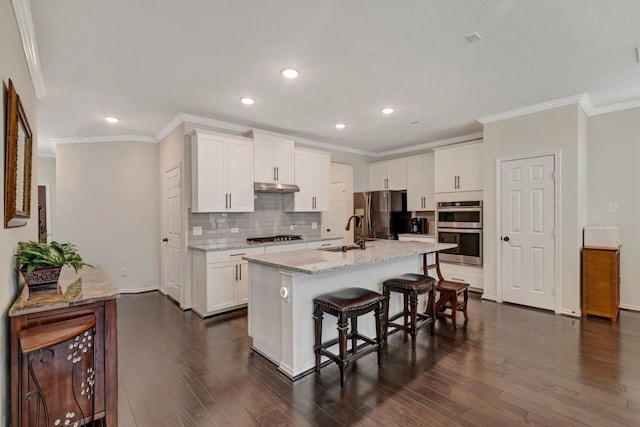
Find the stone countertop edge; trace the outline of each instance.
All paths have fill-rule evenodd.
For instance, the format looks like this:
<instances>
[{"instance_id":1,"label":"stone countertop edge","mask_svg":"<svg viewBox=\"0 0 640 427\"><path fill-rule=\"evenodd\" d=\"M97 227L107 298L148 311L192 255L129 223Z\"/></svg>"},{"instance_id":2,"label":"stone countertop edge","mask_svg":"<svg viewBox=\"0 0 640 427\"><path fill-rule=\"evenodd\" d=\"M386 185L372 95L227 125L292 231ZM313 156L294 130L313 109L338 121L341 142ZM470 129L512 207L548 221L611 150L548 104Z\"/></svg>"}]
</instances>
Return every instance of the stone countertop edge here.
<instances>
[{"instance_id":1,"label":"stone countertop edge","mask_svg":"<svg viewBox=\"0 0 640 427\"><path fill-rule=\"evenodd\" d=\"M329 237L305 238L298 240L282 241L276 242L256 243L252 243L244 241L224 243L215 243L199 245L189 245L188 248L192 250L205 251L203 252L229 250L250 248L285 245L290 244L316 242L330 240L342 239L341 235L337 236Z\"/></svg>"},{"instance_id":2,"label":"stone countertop edge","mask_svg":"<svg viewBox=\"0 0 640 427\"><path fill-rule=\"evenodd\" d=\"M369 246L363 251L355 250L347 252L332 252L315 249L310 249L272 254L244 256L244 260L284 270L308 274L319 274L358 267L365 265L384 262L400 258L431 253L456 247L454 244L408 242L393 240L389 241L382 241L368 242Z\"/></svg>"},{"instance_id":3,"label":"stone countertop edge","mask_svg":"<svg viewBox=\"0 0 640 427\"><path fill-rule=\"evenodd\" d=\"M109 277L99 265L93 268L85 267L76 273L71 267L64 267L58 281L58 289L54 292L41 291L31 293L21 276L21 289L16 299L8 311L8 316L12 317L57 309L89 304L107 300L120 298L120 292L115 286Z\"/></svg>"}]
</instances>

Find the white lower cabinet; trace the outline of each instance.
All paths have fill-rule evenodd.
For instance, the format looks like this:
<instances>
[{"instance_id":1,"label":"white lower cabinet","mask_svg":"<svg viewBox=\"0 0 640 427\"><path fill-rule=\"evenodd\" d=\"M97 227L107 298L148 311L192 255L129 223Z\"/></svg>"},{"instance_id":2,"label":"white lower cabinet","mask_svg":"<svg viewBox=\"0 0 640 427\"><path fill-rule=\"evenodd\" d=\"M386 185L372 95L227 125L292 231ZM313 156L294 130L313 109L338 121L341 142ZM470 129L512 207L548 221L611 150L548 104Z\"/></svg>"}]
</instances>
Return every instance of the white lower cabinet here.
<instances>
[{"instance_id":1,"label":"white lower cabinet","mask_svg":"<svg viewBox=\"0 0 640 427\"><path fill-rule=\"evenodd\" d=\"M248 301L248 263L242 260L242 256L264 254L264 247L234 250L212 251L207 252L199 251L192 251L192 283L193 309L199 316L204 317L245 306Z\"/></svg>"},{"instance_id":2,"label":"white lower cabinet","mask_svg":"<svg viewBox=\"0 0 640 427\"><path fill-rule=\"evenodd\" d=\"M444 262L440 262L440 267L443 277L447 280L465 283L469 284L470 289L477 291L482 291L484 287L483 283L484 279L483 268L481 267L461 265Z\"/></svg>"}]
</instances>

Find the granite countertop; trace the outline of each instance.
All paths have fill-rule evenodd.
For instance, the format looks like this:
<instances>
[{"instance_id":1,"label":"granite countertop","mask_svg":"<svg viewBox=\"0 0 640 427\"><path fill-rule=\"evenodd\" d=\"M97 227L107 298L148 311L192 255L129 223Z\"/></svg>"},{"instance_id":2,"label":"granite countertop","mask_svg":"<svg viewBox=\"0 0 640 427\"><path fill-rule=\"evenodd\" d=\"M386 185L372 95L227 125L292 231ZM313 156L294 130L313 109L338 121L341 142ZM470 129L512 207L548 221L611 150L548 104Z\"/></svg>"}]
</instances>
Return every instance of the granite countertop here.
<instances>
[{"instance_id":1,"label":"granite countertop","mask_svg":"<svg viewBox=\"0 0 640 427\"><path fill-rule=\"evenodd\" d=\"M212 251L216 251L240 249L259 247L285 245L290 244L314 242L330 240L341 239L342 235L335 235L337 236L317 237L313 238L305 237L300 240L295 240L274 242L258 243L243 241L233 242L215 243L199 245L189 245L188 248L193 250L206 251L204 252Z\"/></svg>"},{"instance_id":2,"label":"granite countertop","mask_svg":"<svg viewBox=\"0 0 640 427\"><path fill-rule=\"evenodd\" d=\"M367 241L365 250L357 249L345 252L333 252L321 250L308 249L272 254L246 256L242 258L248 261L281 269L309 274L317 274L352 268L364 265L385 262L393 259L435 252L456 247L455 244L430 243L412 242L392 240Z\"/></svg>"},{"instance_id":3,"label":"granite countertop","mask_svg":"<svg viewBox=\"0 0 640 427\"><path fill-rule=\"evenodd\" d=\"M8 313L10 317L68 307L93 303L106 300L119 298L120 292L114 285L109 277L100 266L94 268L86 267L76 273L74 269L69 267L63 267L58 283L58 288L56 292L29 292L28 286L24 285ZM21 284L24 283L21 275Z\"/></svg>"}]
</instances>

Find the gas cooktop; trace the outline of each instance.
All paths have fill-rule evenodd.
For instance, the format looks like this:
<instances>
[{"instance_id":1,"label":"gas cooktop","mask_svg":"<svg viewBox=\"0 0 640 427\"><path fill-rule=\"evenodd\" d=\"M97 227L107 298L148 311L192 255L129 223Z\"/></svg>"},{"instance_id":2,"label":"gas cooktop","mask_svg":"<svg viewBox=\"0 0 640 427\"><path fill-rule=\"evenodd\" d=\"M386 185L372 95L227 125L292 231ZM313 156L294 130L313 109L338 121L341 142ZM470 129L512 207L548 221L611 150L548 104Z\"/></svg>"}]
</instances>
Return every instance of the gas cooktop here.
<instances>
[{"instance_id":1,"label":"gas cooktop","mask_svg":"<svg viewBox=\"0 0 640 427\"><path fill-rule=\"evenodd\" d=\"M302 240L302 235L277 235L273 236L257 237L247 238L248 242L260 243L275 242L287 241Z\"/></svg>"}]
</instances>

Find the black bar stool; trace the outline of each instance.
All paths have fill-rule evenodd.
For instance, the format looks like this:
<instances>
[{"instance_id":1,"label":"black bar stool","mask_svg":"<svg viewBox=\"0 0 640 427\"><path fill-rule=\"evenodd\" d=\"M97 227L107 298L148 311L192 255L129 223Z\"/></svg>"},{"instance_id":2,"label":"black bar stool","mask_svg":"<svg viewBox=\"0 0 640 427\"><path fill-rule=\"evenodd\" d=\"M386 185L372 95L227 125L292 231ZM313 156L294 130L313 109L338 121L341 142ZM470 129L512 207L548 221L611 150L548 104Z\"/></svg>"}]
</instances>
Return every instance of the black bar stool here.
<instances>
[{"instance_id":1,"label":"black bar stool","mask_svg":"<svg viewBox=\"0 0 640 427\"><path fill-rule=\"evenodd\" d=\"M341 387L345 388L346 376L345 369L349 363L375 351L378 351L378 366L382 366L383 334L385 303L387 298L377 292L362 288L354 287L318 296L314 300L315 339L315 346L314 344L316 372L320 372L320 361L323 354L338 364L340 371L340 379ZM357 317L373 311L374 312L376 327L376 340L357 333ZM338 338L322 343L322 322L324 312L337 317ZM338 355L326 349L339 343L339 353ZM351 333L347 332L349 319L351 319ZM351 349L347 351L347 341L351 339ZM365 341L358 347L357 340Z\"/></svg>"},{"instance_id":2,"label":"black bar stool","mask_svg":"<svg viewBox=\"0 0 640 427\"><path fill-rule=\"evenodd\" d=\"M416 347L416 336L418 331L423 328L430 325L430 332L433 337L434 333L434 301L435 279L425 275L420 274L408 273L394 278L388 279L383 282L383 295L389 299L391 292L397 292L403 294L403 310L389 318L389 304L387 303L385 310L385 332L384 339L386 340L387 336L400 330L403 330L411 335L412 350L415 351ZM429 306L425 313L418 313L417 309L418 303L418 296L427 293L429 294L427 301ZM402 316L404 320L403 324L392 322ZM390 332L388 328L393 328Z\"/></svg>"}]
</instances>

